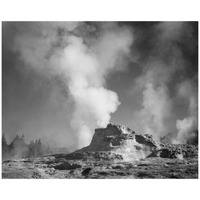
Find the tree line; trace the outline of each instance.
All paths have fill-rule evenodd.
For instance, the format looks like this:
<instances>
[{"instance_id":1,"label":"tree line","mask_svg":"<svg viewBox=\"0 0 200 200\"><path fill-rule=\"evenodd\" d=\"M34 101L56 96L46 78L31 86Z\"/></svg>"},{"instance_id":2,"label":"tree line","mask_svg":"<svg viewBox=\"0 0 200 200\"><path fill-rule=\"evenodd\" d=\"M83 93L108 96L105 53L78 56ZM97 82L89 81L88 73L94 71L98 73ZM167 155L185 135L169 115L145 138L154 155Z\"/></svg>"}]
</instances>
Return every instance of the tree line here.
<instances>
[{"instance_id":1,"label":"tree line","mask_svg":"<svg viewBox=\"0 0 200 200\"><path fill-rule=\"evenodd\" d=\"M2 136L2 159L4 160L11 159L24 158L28 158L39 157L45 155L51 154L52 152L49 146L44 145L41 140L42 139L31 140L29 144L26 144L24 140L24 135L21 136L17 135L16 136L11 142L9 145L6 140L4 133Z\"/></svg>"}]
</instances>

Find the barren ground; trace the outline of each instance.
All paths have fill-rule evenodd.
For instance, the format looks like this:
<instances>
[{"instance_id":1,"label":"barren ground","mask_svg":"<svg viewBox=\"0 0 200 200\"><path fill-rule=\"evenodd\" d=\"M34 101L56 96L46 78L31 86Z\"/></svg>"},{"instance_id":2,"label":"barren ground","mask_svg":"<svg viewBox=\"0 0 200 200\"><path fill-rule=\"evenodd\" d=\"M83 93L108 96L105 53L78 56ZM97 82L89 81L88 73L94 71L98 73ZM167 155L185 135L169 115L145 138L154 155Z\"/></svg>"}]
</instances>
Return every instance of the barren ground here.
<instances>
[{"instance_id":1,"label":"barren ground","mask_svg":"<svg viewBox=\"0 0 200 200\"><path fill-rule=\"evenodd\" d=\"M118 178L127 179L163 179L167 178L184 179L198 179L198 162L197 158L180 159L162 158L158 157L148 158L138 161L126 162L119 160L110 160L102 159L102 156L98 157L88 157L77 154L77 155L70 156L66 154L58 154L56 155L47 156L40 158L32 159L28 159L8 160L3 162L2 167L2 178L7 179L18 179L23 178L27 179L32 178L48 179L51 178L55 179L59 178L64 179L69 179L73 178L78 179L82 179L86 178L93 179L120 179Z\"/></svg>"}]
</instances>

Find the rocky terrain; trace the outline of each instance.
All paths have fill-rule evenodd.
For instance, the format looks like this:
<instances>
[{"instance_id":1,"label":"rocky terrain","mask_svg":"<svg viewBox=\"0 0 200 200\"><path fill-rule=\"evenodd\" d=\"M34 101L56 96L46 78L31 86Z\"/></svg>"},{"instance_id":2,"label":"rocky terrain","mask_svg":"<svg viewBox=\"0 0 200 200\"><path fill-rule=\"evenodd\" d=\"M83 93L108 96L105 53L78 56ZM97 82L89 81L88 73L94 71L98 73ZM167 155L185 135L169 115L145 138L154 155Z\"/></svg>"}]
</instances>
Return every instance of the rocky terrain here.
<instances>
[{"instance_id":1,"label":"rocky terrain","mask_svg":"<svg viewBox=\"0 0 200 200\"><path fill-rule=\"evenodd\" d=\"M142 135L136 133L130 129L119 125L110 124L104 129L96 129L90 145L74 152L69 154L59 154L44 156L39 158L31 159L6 160L2 164L2 178L41 178L45 179L50 178L75 178L82 179L87 178L91 179L104 178L110 179L123 178L132 178L137 179L146 178L153 179L174 178L185 178L189 179L198 178L198 146L189 144L176 145L168 144L162 144L150 135Z\"/></svg>"}]
</instances>

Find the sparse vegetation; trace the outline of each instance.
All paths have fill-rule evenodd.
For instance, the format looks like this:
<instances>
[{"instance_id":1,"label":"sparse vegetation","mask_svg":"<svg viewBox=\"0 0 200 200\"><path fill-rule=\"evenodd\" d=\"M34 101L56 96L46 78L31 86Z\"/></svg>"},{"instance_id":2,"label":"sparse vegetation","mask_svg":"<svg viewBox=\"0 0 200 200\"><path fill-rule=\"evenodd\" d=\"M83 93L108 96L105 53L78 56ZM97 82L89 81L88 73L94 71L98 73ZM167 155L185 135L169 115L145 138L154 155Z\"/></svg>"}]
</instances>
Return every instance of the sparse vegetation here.
<instances>
[{"instance_id":1,"label":"sparse vegetation","mask_svg":"<svg viewBox=\"0 0 200 200\"><path fill-rule=\"evenodd\" d=\"M9 159L26 158L38 157L52 153L49 146L44 145L41 141L41 139L36 139L34 142L33 140L28 144L25 143L24 139L24 135L21 136L17 135L16 136L11 142L9 145L6 140L4 133L2 136L2 159L5 160Z\"/></svg>"}]
</instances>

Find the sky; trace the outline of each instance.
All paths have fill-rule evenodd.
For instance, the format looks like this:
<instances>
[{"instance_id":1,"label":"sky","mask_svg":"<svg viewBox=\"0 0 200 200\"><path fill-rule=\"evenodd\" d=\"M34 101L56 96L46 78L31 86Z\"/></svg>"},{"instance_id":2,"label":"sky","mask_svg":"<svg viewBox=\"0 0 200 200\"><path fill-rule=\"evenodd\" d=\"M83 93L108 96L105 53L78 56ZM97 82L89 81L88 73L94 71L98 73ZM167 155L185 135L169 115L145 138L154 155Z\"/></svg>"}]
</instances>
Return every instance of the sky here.
<instances>
[{"instance_id":1,"label":"sky","mask_svg":"<svg viewBox=\"0 0 200 200\"><path fill-rule=\"evenodd\" d=\"M39 138L48 144L60 147L80 148L89 144L94 133L95 128L104 127L110 122L127 126L140 134L152 134L155 138L167 137L171 143L185 143L198 127L198 46L198 22L2 22L2 131L10 142L16 134L24 134L27 141Z\"/></svg>"}]
</instances>

